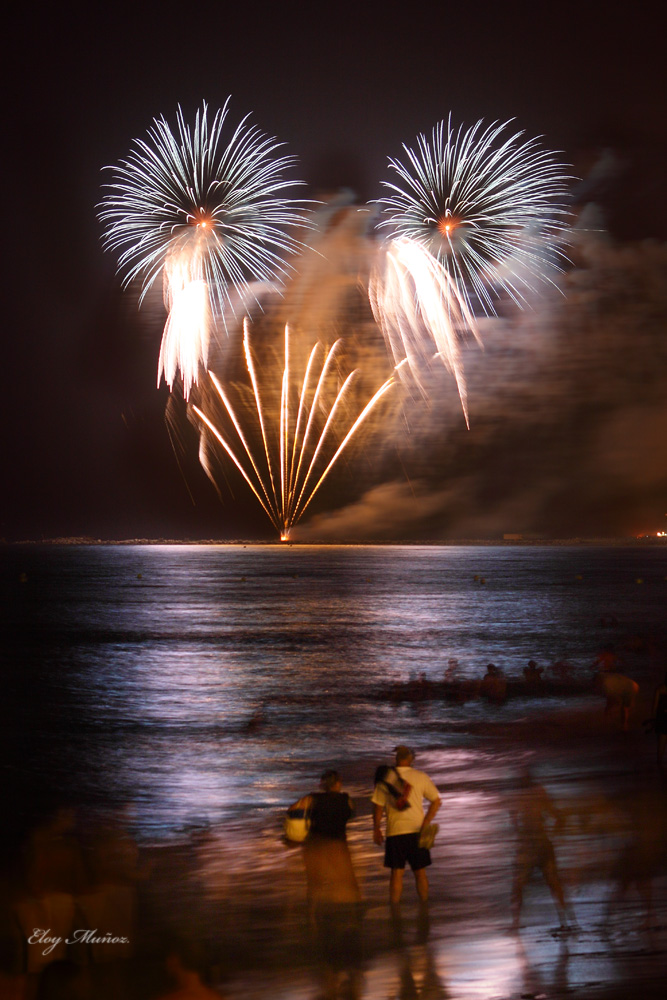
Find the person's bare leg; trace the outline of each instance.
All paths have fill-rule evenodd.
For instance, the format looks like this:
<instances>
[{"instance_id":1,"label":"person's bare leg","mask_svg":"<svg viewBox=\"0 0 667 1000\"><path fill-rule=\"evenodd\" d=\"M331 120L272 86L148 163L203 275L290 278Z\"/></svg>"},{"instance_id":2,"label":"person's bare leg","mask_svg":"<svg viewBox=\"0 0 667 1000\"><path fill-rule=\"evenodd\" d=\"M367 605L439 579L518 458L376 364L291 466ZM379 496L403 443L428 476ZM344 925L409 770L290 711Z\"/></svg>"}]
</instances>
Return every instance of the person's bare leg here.
<instances>
[{"instance_id":1,"label":"person's bare leg","mask_svg":"<svg viewBox=\"0 0 667 1000\"><path fill-rule=\"evenodd\" d=\"M390 882L390 901L392 905L398 904L401 900L403 884L403 869L391 869Z\"/></svg>"},{"instance_id":2,"label":"person's bare leg","mask_svg":"<svg viewBox=\"0 0 667 1000\"><path fill-rule=\"evenodd\" d=\"M653 905L652 882L650 877L637 878L637 889L644 907L644 917L641 927L645 930L651 930L654 916Z\"/></svg>"},{"instance_id":3,"label":"person's bare leg","mask_svg":"<svg viewBox=\"0 0 667 1000\"><path fill-rule=\"evenodd\" d=\"M429 885L426 870L425 868L414 871L414 874L417 892L419 898L422 903L426 903L428 901L429 891Z\"/></svg>"},{"instance_id":4,"label":"person's bare leg","mask_svg":"<svg viewBox=\"0 0 667 1000\"><path fill-rule=\"evenodd\" d=\"M562 927L568 924L568 908L564 897L564 893L562 887L556 866L554 862L550 862L544 867L543 872L545 879L557 908Z\"/></svg>"},{"instance_id":5,"label":"person's bare leg","mask_svg":"<svg viewBox=\"0 0 667 1000\"><path fill-rule=\"evenodd\" d=\"M525 884L525 879L518 871L515 875L511 897L512 915L513 919L512 926L513 930L518 930L520 925L520 916L523 899L523 888Z\"/></svg>"},{"instance_id":6,"label":"person's bare leg","mask_svg":"<svg viewBox=\"0 0 667 1000\"><path fill-rule=\"evenodd\" d=\"M511 895L511 905L513 921L512 926L513 930L518 931L520 926L520 919L523 902L524 890L529 880L533 865L531 854L526 851L525 848L520 846L514 870L513 881Z\"/></svg>"}]
</instances>

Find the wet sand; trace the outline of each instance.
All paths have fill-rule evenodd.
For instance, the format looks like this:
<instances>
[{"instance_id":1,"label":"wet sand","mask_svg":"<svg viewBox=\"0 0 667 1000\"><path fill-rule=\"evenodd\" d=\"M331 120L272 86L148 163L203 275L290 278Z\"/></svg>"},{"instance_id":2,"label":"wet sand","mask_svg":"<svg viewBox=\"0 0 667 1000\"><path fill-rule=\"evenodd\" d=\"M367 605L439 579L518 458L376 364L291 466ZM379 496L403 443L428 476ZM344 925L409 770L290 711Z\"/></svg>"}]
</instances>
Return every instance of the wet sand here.
<instances>
[{"instance_id":1,"label":"wet sand","mask_svg":"<svg viewBox=\"0 0 667 1000\"><path fill-rule=\"evenodd\" d=\"M566 713L482 726L457 749L422 751L417 764L432 776L442 793L440 830L433 852L428 926L419 916L412 878L407 873L400 922L392 920L387 900L388 876L382 866L382 851L372 844L368 778L375 761L342 761L357 808L348 836L364 899L364 958L359 996L371 1000L393 997L506 998L533 997L663 997L667 962L667 880L662 826L667 787L655 763L655 740L641 729L646 705L637 705L627 734L602 715L602 701L593 698ZM132 972L134 996L155 996L162 986L158 958L164 938L173 932L205 942L216 986L226 998L313 998L322 996L322 979L308 925L301 849L282 845L278 815L273 826L251 818L245 824L195 833L181 844L149 848L153 873L143 891L138 940L142 957ZM540 873L535 873L526 891L519 933L511 930L510 896L514 861L514 838L508 811L520 768L529 763L566 817L554 840L560 873L579 927L575 934L561 935L556 910ZM637 822L661 840L647 867L653 890L653 912L648 912L634 882L606 914L611 898L621 887L620 872L639 851L623 854Z\"/></svg>"}]
</instances>

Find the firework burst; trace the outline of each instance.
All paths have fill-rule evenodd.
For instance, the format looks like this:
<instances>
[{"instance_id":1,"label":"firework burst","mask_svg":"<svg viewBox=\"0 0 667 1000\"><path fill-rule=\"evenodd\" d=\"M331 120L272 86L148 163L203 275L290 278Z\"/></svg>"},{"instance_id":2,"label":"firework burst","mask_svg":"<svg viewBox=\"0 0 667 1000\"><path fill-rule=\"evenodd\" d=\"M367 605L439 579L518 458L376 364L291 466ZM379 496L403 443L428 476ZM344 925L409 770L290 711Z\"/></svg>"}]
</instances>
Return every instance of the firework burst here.
<instances>
[{"instance_id":1,"label":"firework burst","mask_svg":"<svg viewBox=\"0 0 667 1000\"><path fill-rule=\"evenodd\" d=\"M266 404L250 342L248 321L244 319L244 352L251 390L250 405L241 407L233 401L232 394L213 373L209 375L223 409L224 425L219 425L195 405L193 410L236 467L284 541L303 515L338 460L378 403L396 382L392 374L355 415L350 411L350 386L359 372L353 370L342 381L338 365L343 342L339 340L326 350L319 342L312 347L303 373L296 371L291 359L289 326L284 327L284 365L281 375L277 411ZM205 460L205 471L214 478Z\"/></svg>"},{"instance_id":2,"label":"firework burst","mask_svg":"<svg viewBox=\"0 0 667 1000\"><path fill-rule=\"evenodd\" d=\"M468 129L452 127L451 119L434 127L430 139L420 134L415 149L404 145L407 160L390 159L390 166L398 175L397 183L383 182L391 193L378 201L384 216L378 225L391 236L387 259L371 284L371 302L395 356L407 357L414 375L417 371L417 354L423 361L436 354L456 375L465 410L464 385L456 343L462 333L471 332L476 338L475 313L495 314L494 301L504 293L521 307L536 280L552 281L550 272L561 269L566 259L560 247L568 213L565 207L568 178L552 153L541 148L537 139L525 140L522 133L507 132L508 123L476 124Z\"/></svg>"},{"instance_id":3,"label":"firework burst","mask_svg":"<svg viewBox=\"0 0 667 1000\"><path fill-rule=\"evenodd\" d=\"M440 360L455 378L465 420L469 426L466 385L461 354L460 332L468 329L481 344L475 320L468 303L446 270L422 245L413 240L401 238L392 241L384 256L384 271L374 270L369 287L369 296L374 316L382 331L396 366L404 378L410 376L425 396L426 386L421 374L425 355Z\"/></svg>"},{"instance_id":4,"label":"firework burst","mask_svg":"<svg viewBox=\"0 0 667 1000\"><path fill-rule=\"evenodd\" d=\"M434 127L430 141L420 134L416 150L404 146L408 164L390 158L390 165L397 173L401 184L384 183L393 194L379 200L386 217L378 224L393 236L417 241L443 266L472 311L471 297L475 298L485 313L494 313L494 297L501 289L518 303L523 302L522 288L530 288L531 277L549 280L549 269L565 259L557 248L565 225L566 176L552 153L541 148L537 139L523 140L523 133L504 135L509 123L493 123L485 127L482 120L467 130L452 128L451 119Z\"/></svg>"},{"instance_id":5,"label":"firework burst","mask_svg":"<svg viewBox=\"0 0 667 1000\"><path fill-rule=\"evenodd\" d=\"M232 303L232 292L245 297L248 280L279 280L289 269L283 254L295 252L301 246L287 230L308 223L297 202L280 193L300 181L286 180L283 172L294 164L293 156L274 156L282 144L243 119L226 143L222 137L230 99L214 114L210 123L206 104L197 112L192 129L179 106L175 133L163 117L156 118L145 139L137 139L128 157L116 166L99 214L105 226L104 247L118 253L125 286L136 279L142 281L141 301L159 277L163 277L165 305L169 311L160 353L158 383L163 372L170 389L180 370L186 399L197 378L200 364L206 367L212 324Z\"/></svg>"}]
</instances>

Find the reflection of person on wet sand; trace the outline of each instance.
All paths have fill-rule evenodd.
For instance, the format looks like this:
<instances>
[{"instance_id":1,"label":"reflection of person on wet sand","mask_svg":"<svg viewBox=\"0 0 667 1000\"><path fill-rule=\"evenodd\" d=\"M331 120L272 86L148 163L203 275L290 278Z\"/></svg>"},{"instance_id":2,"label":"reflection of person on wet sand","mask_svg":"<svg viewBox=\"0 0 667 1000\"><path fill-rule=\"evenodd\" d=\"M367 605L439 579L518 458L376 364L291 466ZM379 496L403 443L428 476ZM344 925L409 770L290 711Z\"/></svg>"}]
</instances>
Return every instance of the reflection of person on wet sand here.
<instances>
[{"instance_id":1,"label":"reflection of person on wet sand","mask_svg":"<svg viewBox=\"0 0 667 1000\"><path fill-rule=\"evenodd\" d=\"M325 993L334 996L341 976L347 976L349 997L357 997L360 983L361 947L361 897L346 838L346 825L353 813L353 804L348 794L343 792L340 776L335 770L328 770L321 776L322 791L305 797L292 807L309 809L311 821L309 834L303 846L303 854L306 872L309 913L316 935L318 950L324 965Z\"/></svg>"},{"instance_id":2,"label":"reflection of person on wet sand","mask_svg":"<svg viewBox=\"0 0 667 1000\"><path fill-rule=\"evenodd\" d=\"M428 945L401 949L400 990L397 1000L446 1000L449 994L439 974L432 950Z\"/></svg>"},{"instance_id":3,"label":"reflection of person on wet sand","mask_svg":"<svg viewBox=\"0 0 667 1000\"><path fill-rule=\"evenodd\" d=\"M550 818L558 822L562 817L544 788L533 780L530 770L526 769L522 775L519 788L510 808L510 816L517 834L517 853L512 894L513 928L518 931L524 890L535 868L541 871L548 886L557 909L563 930L568 924L568 911L557 868L554 848L548 833L546 822Z\"/></svg>"},{"instance_id":4,"label":"reflection of person on wet sand","mask_svg":"<svg viewBox=\"0 0 667 1000\"><path fill-rule=\"evenodd\" d=\"M548 966L544 962L543 945L536 948L534 958L527 951L525 941L518 935L516 941L517 957L523 980L522 997L543 998L558 996L564 996L571 992L568 976L570 953L566 938L561 938L556 963L549 973Z\"/></svg>"}]
</instances>

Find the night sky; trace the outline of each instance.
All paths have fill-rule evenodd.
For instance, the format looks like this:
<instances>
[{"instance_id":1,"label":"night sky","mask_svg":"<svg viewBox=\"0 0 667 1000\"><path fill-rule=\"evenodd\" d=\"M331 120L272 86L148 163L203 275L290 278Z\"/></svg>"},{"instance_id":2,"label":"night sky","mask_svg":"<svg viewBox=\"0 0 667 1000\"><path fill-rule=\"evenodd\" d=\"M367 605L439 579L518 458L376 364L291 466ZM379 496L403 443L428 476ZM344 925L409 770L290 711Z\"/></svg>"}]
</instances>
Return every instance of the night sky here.
<instances>
[{"instance_id":1,"label":"night sky","mask_svg":"<svg viewBox=\"0 0 667 1000\"><path fill-rule=\"evenodd\" d=\"M285 141L311 198L349 186L361 202L380 196L388 158L449 113L462 122L511 118L573 165L573 208L596 203L594 218L608 230L606 255L583 254L568 282L572 308L552 307L548 321L516 319L522 342L548 328L548 345L525 351L543 380L535 393L529 372L501 379L508 366L495 367L493 404L479 388L475 438L443 424L427 441L427 460L381 464L379 481L362 483L372 511L395 509L378 535L387 538L496 537L506 530L546 536L638 533L667 527L667 395L667 271L665 18L647 4L390 4L233 4L223 3L78 5L16 6L5 23L5 262L3 474L0 536L9 540L77 536L108 538L270 538L272 533L259 508L239 492L220 500L196 462L196 441L179 466L163 419L168 390L154 386L163 317L140 314L134 291L122 292L112 256L102 251L97 213L104 165L115 164L160 113L173 122L178 103L191 118L203 99L216 108L231 94L231 122L250 112L257 126ZM352 509L339 523L340 535L361 539L378 519L353 515L363 501L348 482L323 494L314 513ZM504 333L491 329L487 358L501 357ZM473 386L489 383L483 357L473 362ZM580 304L595 297L594 322L582 319Z\"/></svg>"}]
</instances>

